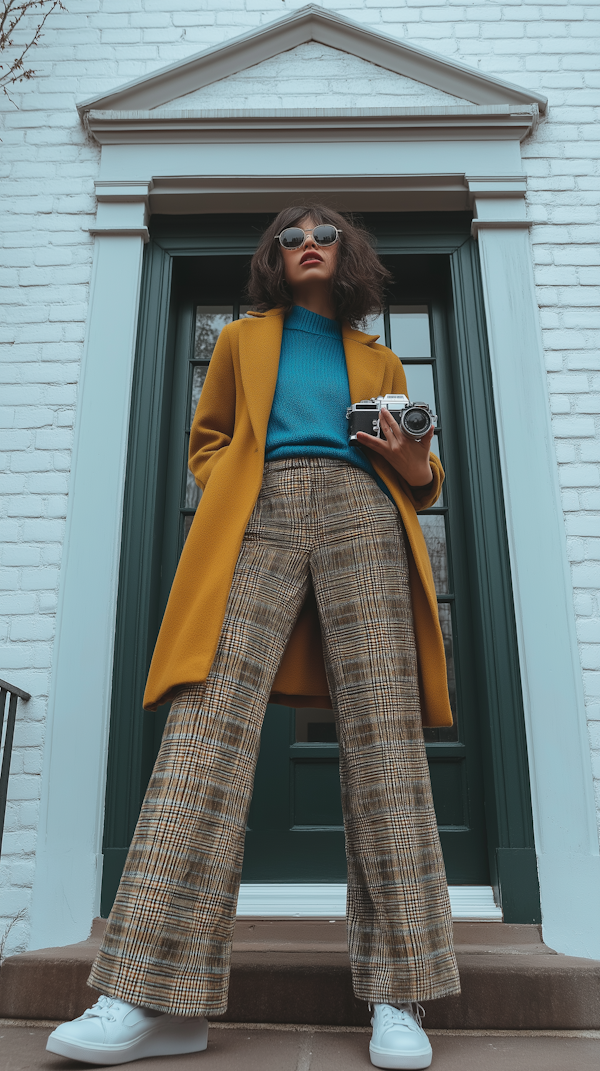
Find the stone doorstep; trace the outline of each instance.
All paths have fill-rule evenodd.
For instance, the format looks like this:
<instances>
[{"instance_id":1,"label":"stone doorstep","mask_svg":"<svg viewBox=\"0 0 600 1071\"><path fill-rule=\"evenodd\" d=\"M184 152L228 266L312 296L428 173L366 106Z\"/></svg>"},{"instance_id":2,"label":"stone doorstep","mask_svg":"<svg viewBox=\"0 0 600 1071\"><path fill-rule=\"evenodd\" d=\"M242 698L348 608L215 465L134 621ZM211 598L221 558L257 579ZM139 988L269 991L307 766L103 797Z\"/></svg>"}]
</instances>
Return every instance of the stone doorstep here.
<instances>
[{"instance_id":1,"label":"stone doorstep","mask_svg":"<svg viewBox=\"0 0 600 1071\"><path fill-rule=\"evenodd\" d=\"M600 962L558 955L543 944L539 926L460 922L453 925L463 992L459 995L425 1003L429 1029L564 1030L600 1030ZM237 921L233 947L229 1007L222 1021L256 1023L289 1023L340 1026L367 1026L369 1019L367 1004L353 997L344 920L242 918ZM61 948L37 950L7 958L0 972L0 1018L65 1021L79 1015L95 998L86 981L106 923L98 918L87 941Z\"/></svg>"}]
</instances>

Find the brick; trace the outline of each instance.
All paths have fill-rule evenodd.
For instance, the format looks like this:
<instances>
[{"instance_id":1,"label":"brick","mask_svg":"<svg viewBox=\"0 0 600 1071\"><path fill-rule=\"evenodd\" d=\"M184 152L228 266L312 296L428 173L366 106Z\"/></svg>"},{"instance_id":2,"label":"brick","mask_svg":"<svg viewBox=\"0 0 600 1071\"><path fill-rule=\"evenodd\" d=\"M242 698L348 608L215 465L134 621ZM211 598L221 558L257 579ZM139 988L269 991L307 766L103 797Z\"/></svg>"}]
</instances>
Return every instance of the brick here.
<instances>
[{"instance_id":1,"label":"brick","mask_svg":"<svg viewBox=\"0 0 600 1071\"><path fill-rule=\"evenodd\" d=\"M586 510L594 510L592 511L600 510L600 493L596 491L582 491L580 493L581 507Z\"/></svg>"},{"instance_id":2,"label":"brick","mask_svg":"<svg viewBox=\"0 0 600 1071\"><path fill-rule=\"evenodd\" d=\"M10 430L0 429L0 450L14 451L25 450L29 447L32 441L31 431L11 429Z\"/></svg>"},{"instance_id":3,"label":"brick","mask_svg":"<svg viewBox=\"0 0 600 1071\"><path fill-rule=\"evenodd\" d=\"M24 489L25 483L25 477L14 473L0 473L0 495L5 494L12 494L19 493Z\"/></svg>"},{"instance_id":4,"label":"brick","mask_svg":"<svg viewBox=\"0 0 600 1071\"><path fill-rule=\"evenodd\" d=\"M562 437L582 437L593 436L595 433L594 421L591 417L577 416L566 417L557 417L552 423L555 435Z\"/></svg>"},{"instance_id":5,"label":"brick","mask_svg":"<svg viewBox=\"0 0 600 1071\"><path fill-rule=\"evenodd\" d=\"M34 617L29 617L25 615L14 616L10 623L10 639L13 641L36 641L53 639L54 631L54 622L51 618L38 615Z\"/></svg>"},{"instance_id":6,"label":"brick","mask_svg":"<svg viewBox=\"0 0 600 1071\"><path fill-rule=\"evenodd\" d=\"M561 494L562 506L564 512L566 513L570 511L579 511L581 504L578 492L571 490L563 490Z\"/></svg>"},{"instance_id":7,"label":"brick","mask_svg":"<svg viewBox=\"0 0 600 1071\"><path fill-rule=\"evenodd\" d=\"M600 588L600 564L574 565L572 572L574 586L580 588Z\"/></svg>"},{"instance_id":8,"label":"brick","mask_svg":"<svg viewBox=\"0 0 600 1071\"><path fill-rule=\"evenodd\" d=\"M591 671L586 671L584 674L584 687L585 695L588 696L595 697L600 695L600 673L596 673Z\"/></svg>"},{"instance_id":9,"label":"brick","mask_svg":"<svg viewBox=\"0 0 600 1071\"><path fill-rule=\"evenodd\" d=\"M25 521L23 525L23 537L26 542L53 542L60 541L62 537L64 527L61 521L57 520L39 519Z\"/></svg>"},{"instance_id":10,"label":"brick","mask_svg":"<svg viewBox=\"0 0 600 1071\"><path fill-rule=\"evenodd\" d=\"M17 568L0 568L0 590L7 591L15 590L19 588L19 574Z\"/></svg>"},{"instance_id":11,"label":"brick","mask_svg":"<svg viewBox=\"0 0 600 1071\"><path fill-rule=\"evenodd\" d=\"M587 391L589 385L588 381L588 377L575 375L553 375L549 376L550 389L554 392L561 393L582 393Z\"/></svg>"},{"instance_id":12,"label":"brick","mask_svg":"<svg viewBox=\"0 0 600 1071\"><path fill-rule=\"evenodd\" d=\"M600 440L597 439L593 440L585 440L579 443L579 453L582 461L589 461L600 462Z\"/></svg>"},{"instance_id":13,"label":"brick","mask_svg":"<svg viewBox=\"0 0 600 1071\"><path fill-rule=\"evenodd\" d=\"M569 414L571 410L571 404L570 400L567 396L553 395L550 400L551 411L553 415L556 414Z\"/></svg>"},{"instance_id":14,"label":"brick","mask_svg":"<svg viewBox=\"0 0 600 1071\"><path fill-rule=\"evenodd\" d=\"M10 466L12 471L17 472L45 472L53 467L52 456L46 451L19 451L12 454L10 460Z\"/></svg>"},{"instance_id":15,"label":"brick","mask_svg":"<svg viewBox=\"0 0 600 1071\"><path fill-rule=\"evenodd\" d=\"M0 647L0 662L7 670L12 669L27 669L32 663L32 651L30 645L18 644L8 644ZM16 798L12 792L12 778L11 781L11 798Z\"/></svg>"},{"instance_id":16,"label":"brick","mask_svg":"<svg viewBox=\"0 0 600 1071\"><path fill-rule=\"evenodd\" d=\"M70 446L72 441L72 431L69 429L62 429L54 428L52 429L43 429L37 432L35 441L37 449L63 449Z\"/></svg>"},{"instance_id":17,"label":"brick","mask_svg":"<svg viewBox=\"0 0 600 1071\"><path fill-rule=\"evenodd\" d=\"M569 369L577 370L581 369L600 370L600 352L593 350L589 351L585 351L581 353L577 351L568 355L567 361L567 365Z\"/></svg>"},{"instance_id":18,"label":"brick","mask_svg":"<svg viewBox=\"0 0 600 1071\"><path fill-rule=\"evenodd\" d=\"M20 518L31 517L39 517L43 515L44 510L43 501L41 496L24 494L19 496L14 495L5 499L7 515Z\"/></svg>"},{"instance_id":19,"label":"brick","mask_svg":"<svg viewBox=\"0 0 600 1071\"><path fill-rule=\"evenodd\" d=\"M57 606L57 598L55 594L45 593L41 593L39 597L39 607L40 613L54 613Z\"/></svg>"},{"instance_id":20,"label":"brick","mask_svg":"<svg viewBox=\"0 0 600 1071\"><path fill-rule=\"evenodd\" d=\"M589 394L580 396L574 399L574 403L575 411L579 413L584 413L591 414L600 413L600 395Z\"/></svg>"},{"instance_id":21,"label":"brick","mask_svg":"<svg viewBox=\"0 0 600 1071\"><path fill-rule=\"evenodd\" d=\"M585 617L591 617L594 613L594 600L588 592L579 591L575 591L573 601L574 606L577 614L580 614Z\"/></svg>"},{"instance_id":22,"label":"brick","mask_svg":"<svg viewBox=\"0 0 600 1071\"><path fill-rule=\"evenodd\" d=\"M600 619L597 618L589 620L580 620L577 624L577 632L579 640L583 643L600 643Z\"/></svg>"},{"instance_id":23,"label":"brick","mask_svg":"<svg viewBox=\"0 0 600 1071\"><path fill-rule=\"evenodd\" d=\"M39 564L41 555L41 551L39 547L34 547L23 544L14 545L10 544L0 548L0 560L3 565L9 566L35 566Z\"/></svg>"}]
</instances>

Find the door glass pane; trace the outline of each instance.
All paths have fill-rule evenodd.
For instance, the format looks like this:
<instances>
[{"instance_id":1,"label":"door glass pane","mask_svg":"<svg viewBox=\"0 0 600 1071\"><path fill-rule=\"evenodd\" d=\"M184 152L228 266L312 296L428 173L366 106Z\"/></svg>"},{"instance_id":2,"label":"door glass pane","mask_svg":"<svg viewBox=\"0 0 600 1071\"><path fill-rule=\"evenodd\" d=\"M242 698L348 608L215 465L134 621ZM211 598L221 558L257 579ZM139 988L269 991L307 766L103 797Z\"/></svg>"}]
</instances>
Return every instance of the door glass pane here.
<instances>
[{"instance_id":1,"label":"door glass pane","mask_svg":"<svg viewBox=\"0 0 600 1071\"><path fill-rule=\"evenodd\" d=\"M412 357L426 358L431 356L429 328L429 321L427 306L398 306L390 305L389 310L390 315L391 349L402 359Z\"/></svg>"},{"instance_id":2,"label":"door glass pane","mask_svg":"<svg viewBox=\"0 0 600 1071\"><path fill-rule=\"evenodd\" d=\"M455 669L454 663L453 648L452 603L438 603L438 611L446 657L448 686L450 702L454 718L454 725L452 729L453 739L457 739L456 724L457 713Z\"/></svg>"},{"instance_id":3,"label":"door glass pane","mask_svg":"<svg viewBox=\"0 0 600 1071\"><path fill-rule=\"evenodd\" d=\"M184 509L196 509L201 497L202 493L201 489L197 485L193 475L188 467L186 474L185 503Z\"/></svg>"},{"instance_id":4,"label":"door glass pane","mask_svg":"<svg viewBox=\"0 0 600 1071\"><path fill-rule=\"evenodd\" d=\"M196 315L196 321L194 359L209 361L220 332L225 325L233 320L233 306L206 306L198 305Z\"/></svg>"},{"instance_id":5,"label":"door glass pane","mask_svg":"<svg viewBox=\"0 0 600 1071\"><path fill-rule=\"evenodd\" d=\"M445 519L444 515L424 513L418 517L426 542L433 572L437 594L447 594L449 590L448 583L448 569Z\"/></svg>"},{"instance_id":6,"label":"door glass pane","mask_svg":"<svg viewBox=\"0 0 600 1071\"><path fill-rule=\"evenodd\" d=\"M433 411L437 413L432 365L423 363L414 364L404 363L404 370L406 374L408 395L410 401L414 403L426 402Z\"/></svg>"},{"instance_id":7,"label":"door glass pane","mask_svg":"<svg viewBox=\"0 0 600 1071\"><path fill-rule=\"evenodd\" d=\"M333 710L312 708L300 708L295 711L295 743L337 743L335 716Z\"/></svg>"},{"instance_id":8,"label":"door glass pane","mask_svg":"<svg viewBox=\"0 0 600 1071\"><path fill-rule=\"evenodd\" d=\"M196 311L194 350L191 358L187 405L187 414L188 426L191 426L205 380L213 350L221 331L225 325L233 320L233 305L198 305ZM186 449L185 466L185 485L183 510L196 510L202 494L187 466L187 451ZM183 515L183 543L186 539L194 517L189 515Z\"/></svg>"},{"instance_id":9,"label":"door glass pane","mask_svg":"<svg viewBox=\"0 0 600 1071\"><path fill-rule=\"evenodd\" d=\"M189 413L189 424L191 425L197 406L208 369L208 363L193 365Z\"/></svg>"},{"instance_id":10,"label":"door glass pane","mask_svg":"<svg viewBox=\"0 0 600 1071\"><path fill-rule=\"evenodd\" d=\"M183 517L183 543L185 543L194 519L194 515L188 515ZM197 488L198 492L200 490Z\"/></svg>"},{"instance_id":11,"label":"door glass pane","mask_svg":"<svg viewBox=\"0 0 600 1071\"><path fill-rule=\"evenodd\" d=\"M430 452L436 455L441 461L439 438L436 434L432 438L430 446ZM444 507L444 489L442 485L442 489L438 498L433 504L434 507Z\"/></svg>"}]
</instances>

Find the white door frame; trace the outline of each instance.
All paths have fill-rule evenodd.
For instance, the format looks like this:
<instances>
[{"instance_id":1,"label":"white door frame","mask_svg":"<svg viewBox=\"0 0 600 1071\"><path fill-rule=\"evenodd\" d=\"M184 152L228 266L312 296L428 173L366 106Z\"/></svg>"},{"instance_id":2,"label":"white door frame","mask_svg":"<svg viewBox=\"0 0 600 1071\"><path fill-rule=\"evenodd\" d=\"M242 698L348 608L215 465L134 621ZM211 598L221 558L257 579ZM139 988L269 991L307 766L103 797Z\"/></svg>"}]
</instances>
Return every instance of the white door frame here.
<instances>
[{"instance_id":1,"label":"white door frame","mask_svg":"<svg viewBox=\"0 0 600 1071\"><path fill-rule=\"evenodd\" d=\"M142 254L150 211L177 213L277 209L296 193L335 194L340 207L367 210L434 210L474 207L473 231L479 240L517 625L545 941L560 952L600 958L600 862L589 750L568 563L525 206L526 179L521 171L520 142L536 125L535 105L405 109L349 109L341 113L229 113L89 112L89 126L102 145L93 277L78 408L77 428L43 776L43 792L32 915L32 948L66 944L86 937L99 903L102 828L123 493ZM299 142L315 144L310 163L320 162L321 175L298 177ZM544 539L532 539L532 519Z\"/></svg>"}]
</instances>

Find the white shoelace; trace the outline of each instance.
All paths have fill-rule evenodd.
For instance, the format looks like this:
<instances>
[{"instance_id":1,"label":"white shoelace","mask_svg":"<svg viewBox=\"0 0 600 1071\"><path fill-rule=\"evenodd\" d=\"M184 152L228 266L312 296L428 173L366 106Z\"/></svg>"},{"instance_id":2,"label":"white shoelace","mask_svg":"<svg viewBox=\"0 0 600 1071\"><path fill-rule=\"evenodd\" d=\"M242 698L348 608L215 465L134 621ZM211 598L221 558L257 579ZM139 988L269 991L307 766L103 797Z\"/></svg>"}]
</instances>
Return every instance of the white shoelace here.
<instances>
[{"instance_id":1,"label":"white shoelace","mask_svg":"<svg viewBox=\"0 0 600 1071\"><path fill-rule=\"evenodd\" d=\"M411 1025L406 1022L405 1016L409 1016L416 1025L421 1028L425 1012L424 1008L417 1002L407 1002L397 1007L387 1004L380 1005L381 1009L382 1025L384 1029L395 1026L406 1026ZM369 1009L371 1010L373 1006L369 1003Z\"/></svg>"},{"instance_id":2,"label":"white shoelace","mask_svg":"<svg viewBox=\"0 0 600 1071\"><path fill-rule=\"evenodd\" d=\"M82 1018L97 1017L102 1019L106 1019L115 1022L117 1017L113 1014L112 1009L116 1002L115 998L110 998L105 995L101 995L95 1004L84 1012Z\"/></svg>"}]
</instances>

